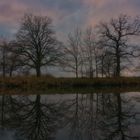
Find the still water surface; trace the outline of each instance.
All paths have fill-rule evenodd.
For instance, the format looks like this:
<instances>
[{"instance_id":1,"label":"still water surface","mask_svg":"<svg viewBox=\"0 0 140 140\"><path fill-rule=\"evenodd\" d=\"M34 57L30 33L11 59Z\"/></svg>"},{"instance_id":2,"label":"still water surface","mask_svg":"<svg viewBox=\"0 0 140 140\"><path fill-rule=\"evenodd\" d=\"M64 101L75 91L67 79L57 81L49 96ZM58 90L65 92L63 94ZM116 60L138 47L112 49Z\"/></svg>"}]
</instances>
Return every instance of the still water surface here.
<instances>
[{"instance_id":1,"label":"still water surface","mask_svg":"<svg viewBox=\"0 0 140 140\"><path fill-rule=\"evenodd\" d=\"M140 92L132 92L130 93L94 93L82 94L78 93L70 94L60 94L40 95L20 96L0 95L0 140L132 140L140 140Z\"/></svg>"}]
</instances>

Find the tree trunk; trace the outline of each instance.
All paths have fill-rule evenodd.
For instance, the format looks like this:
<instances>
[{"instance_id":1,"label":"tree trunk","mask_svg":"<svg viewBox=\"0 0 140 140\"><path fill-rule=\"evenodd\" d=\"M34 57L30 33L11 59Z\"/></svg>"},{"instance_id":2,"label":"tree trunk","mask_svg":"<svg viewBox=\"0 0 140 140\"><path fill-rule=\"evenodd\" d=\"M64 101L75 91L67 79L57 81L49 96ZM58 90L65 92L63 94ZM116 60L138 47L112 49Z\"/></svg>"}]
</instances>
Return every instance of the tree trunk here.
<instances>
[{"instance_id":1,"label":"tree trunk","mask_svg":"<svg viewBox=\"0 0 140 140\"><path fill-rule=\"evenodd\" d=\"M12 77L13 73L13 66L11 66L9 74L10 77Z\"/></svg>"},{"instance_id":2,"label":"tree trunk","mask_svg":"<svg viewBox=\"0 0 140 140\"><path fill-rule=\"evenodd\" d=\"M78 72L76 68L76 78L78 78Z\"/></svg>"},{"instance_id":3,"label":"tree trunk","mask_svg":"<svg viewBox=\"0 0 140 140\"><path fill-rule=\"evenodd\" d=\"M93 71L94 70L90 69L90 73L89 77L92 78L93 78Z\"/></svg>"},{"instance_id":4,"label":"tree trunk","mask_svg":"<svg viewBox=\"0 0 140 140\"><path fill-rule=\"evenodd\" d=\"M96 69L95 67L96 71L96 77L98 77L98 66L97 62L98 64L97 60L97 56L95 59L95 65Z\"/></svg>"},{"instance_id":5,"label":"tree trunk","mask_svg":"<svg viewBox=\"0 0 140 140\"><path fill-rule=\"evenodd\" d=\"M104 70L103 65L104 67L104 60L102 56L101 61L101 74L103 78L104 76Z\"/></svg>"},{"instance_id":6,"label":"tree trunk","mask_svg":"<svg viewBox=\"0 0 140 140\"><path fill-rule=\"evenodd\" d=\"M75 75L76 73L76 78L78 78L78 61L76 59L76 66L75 73L76 71Z\"/></svg>"},{"instance_id":7,"label":"tree trunk","mask_svg":"<svg viewBox=\"0 0 140 140\"><path fill-rule=\"evenodd\" d=\"M117 60L116 73L116 77L120 77L120 58L118 54L117 56Z\"/></svg>"},{"instance_id":8,"label":"tree trunk","mask_svg":"<svg viewBox=\"0 0 140 140\"><path fill-rule=\"evenodd\" d=\"M120 77L120 56L119 45L117 43L116 54L116 62L117 60L116 65L116 77Z\"/></svg>"},{"instance_id":9,"label":"tree trunk","mask_svg":"<svg viewBox=\"0 0 140 140\"><path fill-rule=\"evenodd\" d=\"M3 77L4 79L6 75L5 68L5 63L3 66Z\"/></svg>"},{"instance_id":10,"label":"tree trunk","mask_svg":"<svg viewBox=\"0 0 140 140\"><path fill-rule=\"evenodd\" d=\"M12 77L13 73L13 71L10 71L9 76Z\"/></svg>"},{"instance_id":11,"label":"tree trunk","mask_svg":"<svg viewBox=\"0 0 140 140\"><path fill-rule=\"evenodd\" d=\"M39 77L41 76L41 71L40 67L37 67L36 70L36 76Z\"/></svg>"}]
</instances>

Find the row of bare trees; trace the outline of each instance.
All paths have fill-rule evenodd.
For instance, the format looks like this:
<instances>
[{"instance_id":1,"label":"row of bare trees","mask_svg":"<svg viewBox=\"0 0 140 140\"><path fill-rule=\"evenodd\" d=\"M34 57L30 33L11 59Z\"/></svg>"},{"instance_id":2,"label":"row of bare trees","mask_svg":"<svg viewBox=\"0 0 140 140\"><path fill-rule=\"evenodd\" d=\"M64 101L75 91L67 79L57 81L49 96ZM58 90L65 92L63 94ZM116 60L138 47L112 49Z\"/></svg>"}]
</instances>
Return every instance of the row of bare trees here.
<instances>
[{"instance_id":1,"label":"row of bare trees","mask_svg":"<svg viewBox=\"0 0 140 140\"><path fill-rule=\"evenodd\" d=\"M121 76L121 71L125 68L127 68L126 64L132 62L133 58L139 57L140 53L139 50L139 46L135 46L136 37L140 35L140 21L139 17L132 18L126 15L121 14L118 18L113 18L108 22L102 22L98 24L96 28L89 27L84 31L79 28L75 28L74 32L68 34L67 42L68 43L64 44L56 39L55 34L52 27L52 20L46 16L38 16L30 14L25 14L22 19L20 27L16 35L16 39L13 41L9 41L9 42L2 40L0 46L1 59L0 60L0 69L4 78L7 75L12 76L13 72L19 72L23 71L27 73L30 69L34 69L36 71L36 75L39 76L41 75L41 68L43 67L54 66L58 65L66 71L75 73L75 77L90 77L90 78L102 76L103 77L107 76L108 77L114 76L118 77Z\"/></svg>"},{"instance_id":2,"label":"row of bare trees","mask_svg":"<svg viewBox=\"0 0 140 140\"><path fill-rule=\"evenodd\" d=\"M66 46L64 50L65 58L63 63L62 61L62 64L66 70L70 70L75 73L76 77L81 76L87 76L91 78L95 76L95 77L102 76L106 76L111 77L109 76L114 76L118 77L121 76L121 72L124 68L128 68L127 67L128 62L132 62L133 58L135 58L139 56L139 46L136 46L134 42L135 38L140 35L140 21L138 17L137 17L133 19L130 17L126 15L121 15L117 18L113 18L108 22L103 22L98 25L94 30L90 27L87 28L86 31L82 31L78 28L74 30L74 32L69 34L68 37L68 41Z\"/></svg>"}]
</instances>

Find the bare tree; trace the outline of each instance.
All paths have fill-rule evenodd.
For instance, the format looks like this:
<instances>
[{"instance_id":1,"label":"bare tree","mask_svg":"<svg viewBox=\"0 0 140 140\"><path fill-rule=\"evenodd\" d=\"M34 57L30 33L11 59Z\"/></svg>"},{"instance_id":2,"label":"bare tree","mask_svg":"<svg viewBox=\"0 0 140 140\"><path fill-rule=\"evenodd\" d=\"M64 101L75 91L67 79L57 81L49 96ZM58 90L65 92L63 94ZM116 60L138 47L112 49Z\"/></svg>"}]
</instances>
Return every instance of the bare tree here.
<instances>
[{"instance_id":1,"label":"bare tree","mask_svg":"<svg viewBox=\"0 0 140 140\"><path fill-rule=\"evenodd\" d=\"M132 36L136 36L140 34L140 25L139 18L135 18L133 19L130 17L126 15L122 15L122 14L117 18L113 18L107 23L100 23L99 28L99 32L101 36L104 40L104 46L106 46L110 51L114 57L116 68L115 67L116 73L115 71L115 76L119 77L121 74L120 75L121 69L121 65L124 60L128 60L129 58L129 56L134 56L135 48L130 44L130 40Z\"/></svg>"},{"instance_id":2,"label":"bare tree","mask_svg":"<svg viewBox=\"0 0 140 140\"><path fill-rule=\"evenodd\" d=\"M13 73L13 72L17 72L21 69L23 69L24 65L23 66L23 61L24 61L21 55L20 56L20 51L18 49L18 45L17 47L16 43L13 42L15 41L10 41L8 45L8 53L7 51L8 55L8 56L7 60L8 58L7 71L10 77L12 77Z\"/></svg>"},{"instance_id":3,"label":"bare tree","mask_svg":"<svg viewBox=\"0 0 140 140\"><path fill-rule=\"evenodd\" d=\"M7 58L6 60L7 56L8 44L6 41L7 40L1 40L0 48L0 52L1 56L0 54L1 58L0 61L1 59L0 64L0 68L2 72L2 76L5 77L6 76L6 72Z\"/></svg>"},{"instance_id":4,"label":"bare tree","mask_svg":"<svg viewBox=\"0 0 140 140\"><path fill-rule=\"evenodd\" d=\"M98 68L101 75L102 77L106 76L104 77L109 77L114 76L114 71L115 67L114 63L115 64L114 56L112 56L112 52L111 52L107 49L102 49L100 54L99 57L99 61Z\"/></svg>"},{"instance_id":5,"label":"bare tree","mask_svg":"<svg viewBox=\"0 0 140 140\"><path fill-rule=\"evenodd\" d=\"M5 39L3 39L1 40L0 49L1 58L0 63L0 69L3 76L4 77L9 75L10 77L12 76L14 71L16 71L20 68L22 68L22 58L19 53L17 46L14 45L12 41L8 41Z\"/></svg>"},{"instance_id":6,"label":"bare tree","mask_svg":"<svg viewBox=\"0 0 140 140\"><path fill-rule=\"evenodd\" d=\"M78 29L74 30L73 35L71 32L68 36L68 43L66 47L65 45L63 52L64 50L63 54L64 52L64 57L61 64L62 64L62 65L66 71L74 72L76 77L78 78L79 74L78 74L80 70L80 67L82 63L81 54L81 31L77 28Z\"/></svg>"},{"instance_id":7,"label":"bare tree","mask_svg":"<svg viewBox=\"0 0 140 140\"><path fill-rule=\"evenodd\" d=\"M17 34L17 39L21 53L22 57L24 57L25 60L24 61L25 65L27 65L36 70L36 75L39 76L41 75L41 68L42 66L46 66L55 65L53 64L57 62L59 56L60 56L59 52L59 48L60 46L58 42L54 36L54 32L53 32L51 24L52 24L52 20L49 17L45 16L38 16L30 14L25 14L22 21L20 28Z\"/></svg>"},{"instance_id":8,"label":"bare tree","mask_svg":"<svg viewBox=\"0 0 140 140\"><path fill-rule=\"evenodd\" d=\"M93 31L92 27L90 27L86 29L85 35L83 40L84 48L85 56L86 60L85 60L88 66L89 77L92 78L93 78L94 72L95 70L96 74L96 77L98 77L98 49L96 40L95 35Z\"/></svg>"}]
</instances>

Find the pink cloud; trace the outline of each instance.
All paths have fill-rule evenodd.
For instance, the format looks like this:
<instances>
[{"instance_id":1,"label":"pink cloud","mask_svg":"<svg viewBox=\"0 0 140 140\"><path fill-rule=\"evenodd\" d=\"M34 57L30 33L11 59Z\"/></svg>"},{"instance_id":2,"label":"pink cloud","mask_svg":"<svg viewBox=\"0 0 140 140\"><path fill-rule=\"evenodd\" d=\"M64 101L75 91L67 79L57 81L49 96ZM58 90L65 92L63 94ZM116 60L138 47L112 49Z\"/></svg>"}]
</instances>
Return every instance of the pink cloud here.
<instances>
[{"instance_id":1,"label":"pink cloud","mask_svg":"<svg viewBox=\"0 0 140 140\"><path fill-rule=\"evenodd\" d=\"M133 2L129 0L81 0L81 1L83 5L82 9L77 9L76 12L65 12L65 11L58 8L51 7L47 7L47 3L45 6L41 1L42 0L29 0L29 2L26 0L0 0L0 26L4 25L10 27L12 31L16 31L19 24L20 19L26 11L27 12L32 12L36 14L50 16L53 20L54 25L60 27L59 30L60 32L64 27L71 31L72 27L73 29L74 22L76 22L83 25L81 26L84 27L91 25L96 25L99 21L104 20L102 21L107 20L111 18L112 17L116 16L121 13L125 13L129 15L135 15L139 14L139 7L136 7L136 5L133 5ZM81 22L77 22L78 20ZM73 0L73 2L74 4L74 0Z\"/></svg>"},{"instance_id":2,"label":"pink cloud","mask_svg":"<svg viewBox=\"0 0 140 140\"><path fill-rule=\"evenodd\" d=\"M37 5L33 3L33 5L29 4L28 6L28 3L24 3L24 1L14 0L4 0L0 1L0 25L4 25L11 26L14 28L16 28L25 12L29 12L41 15L45 15L51 17L55 20L61 17L61 13L57 10L53 10L53 11L49 8L42 7L42 5Z\"/></svg>"},{"instance_id":3,"label":"pink cloud","mask_svg":"<svg viewBox=\"0 0 140 140\"><path fill-rule=\"evenodd\" d=\"M28 9L27 5L23 4L24 3L19 2L16 0L12 0L12 4L10 1L11 0L4 0L6 1L1 1L0 4L0 10L1 8L0 12L1 10L0 19L1 23L2 21L6 22L4 21L9 21L13 19L13 20L20 16L23 12L24 11L26 11L27 7Z\"/></svg>"},{"instance_id":4,"label":"pink cloud","mask_svg":"<svg viewBox=\"0 0 140 140\"><path fill-rule=\"evenodd\" d=\"M94 26L100 22L101 21L107 21L111 18L113 17L117 17L119 14L124 13L122 14L127 14L131 16L135 16L139 15L139 8L135 6L131 1L131 4L129 0L115 0L117 1L111 0L83 0L83 2L89 6L89 10L87 23L86 24L88 27L90 25Z\"/></svg>"},{"instance_id":5,"label":"pink cloud","mask_svg":"<svg viewBox=\"0 0 140 140\"><path fill-rule=\"evenodd\" d=\"M107 3L111 1L112 0L82 0L84 4L91 6L91 5L95 7L101 7L107 4Z\"/></svg>"}]
</instances>

